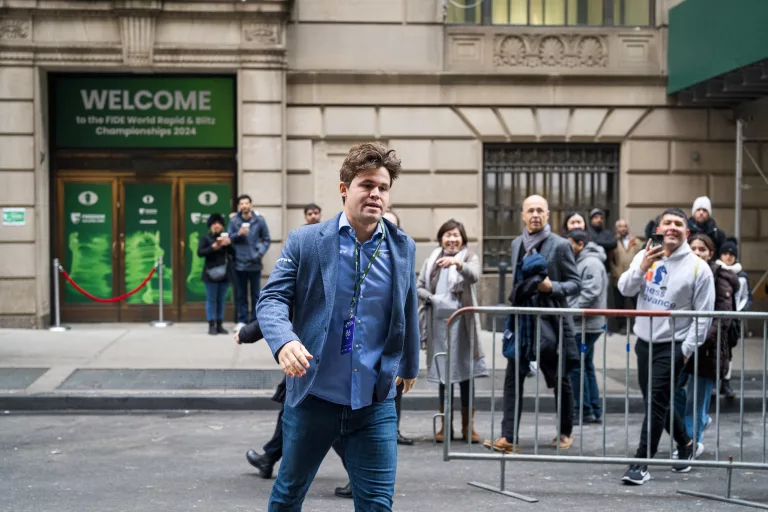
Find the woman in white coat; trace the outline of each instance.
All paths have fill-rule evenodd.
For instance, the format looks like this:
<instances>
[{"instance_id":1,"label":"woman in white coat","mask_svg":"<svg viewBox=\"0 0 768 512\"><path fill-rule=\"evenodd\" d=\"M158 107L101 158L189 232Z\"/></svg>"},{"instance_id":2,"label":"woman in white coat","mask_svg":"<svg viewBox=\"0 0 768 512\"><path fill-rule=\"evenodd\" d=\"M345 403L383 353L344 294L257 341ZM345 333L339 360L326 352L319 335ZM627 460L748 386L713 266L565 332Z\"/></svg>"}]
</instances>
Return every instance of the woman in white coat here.
<instances>
[{"instance_id":1,"label":"woman in white coat","mask_svg":"<svg viewBox=\"0 0 768 512\"><path fill-rule=\"evenodd\" d=\"M446 378L446 358L434 358L434 354L447 351L447 320L454 312L463 307L477 305L476 286L481 270L478 256L467 249L467 234L462 223L452 219L442 225L438 232L437 239L440 245L430 255L422 266L418 282L418 294L424 305L421 316L422 339L426 340L428 368L427 381L439 383L440 412L444 412L445 386L439 381ZM480 328L479 315L464 315L452 324L451 333L452 348L451 381L460 383L462 411L462 439L466 441L470 435L473 443L481 441L474 429L474 411L469 411L470 376L487 378L488 372L480 340ZM444 429L442 425L436 437L437 442L444 442Z\"/></svg>"}]
</instances>

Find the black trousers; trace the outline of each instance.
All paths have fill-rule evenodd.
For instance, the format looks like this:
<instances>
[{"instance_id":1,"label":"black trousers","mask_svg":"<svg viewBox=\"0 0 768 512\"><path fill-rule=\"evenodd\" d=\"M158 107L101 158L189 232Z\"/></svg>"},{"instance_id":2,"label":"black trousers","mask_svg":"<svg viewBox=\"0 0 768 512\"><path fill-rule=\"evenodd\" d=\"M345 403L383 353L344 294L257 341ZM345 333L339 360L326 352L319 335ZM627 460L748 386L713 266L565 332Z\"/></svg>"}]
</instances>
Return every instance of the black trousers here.
<instances>
[{"instance_id":1,"label":"black trousers","mask_svg":"<svg viewBox=\"0 0 768 512\"><path fill-rule=\"evenodd\" d=\"M657 451L663 429L669 433L670 392L672 363L672 343L653 343L653 352L651 356L648 342L638 338L635 348L638 370L638 379L646 408L646 413L642 425L640 442L636 454L636 458L647 458L650 443L650 457L654 457ZM675 409L673 423L673 436L678 445L687 446L690 441L683 420ZM682 372L683 366L682 342L676 342L674 348L674 368L676 382L679 382L679 377ZM648 415L647 408L649 397L649 384L648 380L649 364L652 370L650 389L651 410L650 433L648 431Z\"/></svg>"},{"instance_id":2,"label":"black trousers","mask_svg":"<svg viewBox=\"0 0 768 512\"><path fill-rule=\"evenodd\" d=\"M525 377L529 372L530 363L524 355L519 362L520 373L519 378L519 388L515 390L515 362L509 359L505 374L503 417L501 429L502 435L509 443L518 443L519 428L515 428L521 416L523 404L523 398ZM573 393L570 378L565 368L561 368L562 376L562 398L560 410L561 435L571 436L573 429ZM541 372L545 370L553 375L557 375L557 356L551 357L546 357L542 354L538 365ZM556 402L558 395L558 390L556 385L553 390Z\"/></svg>"},{"instance_id":3,"label":"black trousers","mask_svg":"<svg viewBox=\"0 0 768 512\"><path fill-rule=\"evenodd\" d=\"M280 412L279 412L273 436L263 447L265 455L274 464L282 458L283 450L283 435L282 424L283 408L281 408ZM339 438L332 446L334 450L341 459L341 460L346 470L346 465L343 446Z\"/></svg>"},{"instance_id":4,"label":"black trousers","mask_svg":"<svg viewBox=\"0 0 768 512\"><path fill-rule=\"evenodd\" d=\"M470 381L466 380L459 383L460 391L461 408L469 408L470 396L470 385L469 387ZM445 394L445 390L446 386L441 383L439 386L439 402L440 406L444 406ZM451 385L451 391L452 403L453 401L453 391L455 386Z\"/></svg>"}]
</instances>

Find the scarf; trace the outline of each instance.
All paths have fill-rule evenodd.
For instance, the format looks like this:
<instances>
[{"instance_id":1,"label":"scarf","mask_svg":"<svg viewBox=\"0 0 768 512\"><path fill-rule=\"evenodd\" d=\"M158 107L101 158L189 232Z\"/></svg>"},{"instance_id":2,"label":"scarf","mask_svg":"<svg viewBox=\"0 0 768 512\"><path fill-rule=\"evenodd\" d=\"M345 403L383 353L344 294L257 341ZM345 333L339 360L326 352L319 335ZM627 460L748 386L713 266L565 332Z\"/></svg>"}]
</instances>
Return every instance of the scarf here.
<instances>
[{"instance_id":1,"label":"scarf","mask_svg":"<svg viewBox=\"0 0 768 512\"><path fill-rule=\"evenodd\" d=\"M442 248L435 249L428 260L427 275L429 275L429 289L434 295L441 270L449 272L448 279L449 288L454 294L458 296L463 285L463 278L458 271L456 266L452 266L447 269L442 269L436 264L437 260L445 256L451 256L456 258L463 262L466 260L468 250L465 246L460 252L455 255L446 255Z\"/></svg>"},{"instance_id":2,"label":"scarf","mask_svg":"<svg viewBox=\"0 0 768 512\"><path fill-rule=\"evenodd\" d=\"M716 263L721 267L734 273L738 275L743 269L742 265L738 262L733 265L728 266L730 265L725 264L722 260L717 260Z\"/></svg>"},{"instance_id":3,"label":"scarf","mask_svg":"<svg viewBox=\"0 0 768 512\"><path fill-rule=\"evenodd\" d=\"M541 245L551 233L551 229L549 224L545 224L544 228L535 234L530 234L526 228L523 233L523 244L525 252L524 257L531 255L534 251L538 249Z\"/></svg>"}]
</instances>

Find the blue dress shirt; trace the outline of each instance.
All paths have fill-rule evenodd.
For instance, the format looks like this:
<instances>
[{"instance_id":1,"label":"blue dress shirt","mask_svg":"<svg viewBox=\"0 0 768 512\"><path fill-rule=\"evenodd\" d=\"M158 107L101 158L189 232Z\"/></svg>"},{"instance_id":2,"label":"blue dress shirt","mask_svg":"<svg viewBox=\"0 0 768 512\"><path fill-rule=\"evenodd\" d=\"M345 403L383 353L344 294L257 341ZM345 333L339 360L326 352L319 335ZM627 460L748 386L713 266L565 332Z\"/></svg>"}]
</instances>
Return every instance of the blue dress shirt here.
<instances>
[{"instance_id":1,"label":"blue dress shirt","mask_svg":"<svg viewBox=\"0 0 768 512\"><path fill-rule=\"evenodd\" d=\"M328 334L315 380L309 393L324 400L358 409L371 405L389 327L392 308L392 292L393 266L388 237L381 244L379 256L375 260L361 287L359 299L357 305L353 344L351 353L341 354L343 327L349 316L355 285L355 245L356 235L343 212L339 220L340 250L336 294ZM360 276L364 272L383 234L382 227L380 223L373 237L361 245L358 265ZM396 392L394 382L388 398L394 397Z\"/></svg>"}]
</instances>

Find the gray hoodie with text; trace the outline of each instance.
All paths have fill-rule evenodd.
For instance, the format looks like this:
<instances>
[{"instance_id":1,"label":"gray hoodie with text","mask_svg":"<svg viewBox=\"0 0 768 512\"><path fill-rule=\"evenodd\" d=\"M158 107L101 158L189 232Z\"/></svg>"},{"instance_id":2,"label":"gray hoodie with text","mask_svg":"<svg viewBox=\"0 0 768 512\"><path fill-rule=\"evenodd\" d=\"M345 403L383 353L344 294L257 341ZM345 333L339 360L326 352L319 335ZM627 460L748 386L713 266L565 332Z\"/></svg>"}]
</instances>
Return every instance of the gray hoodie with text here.
<instances>
[{"instance_id":1,"label":"gray hoodie with text","mask_svg":"<svg viewBox=\"0 0 768 512\"><path fill-rule=\"evenodd\" d=\"M588 242L576 259L577 270L580 277L580 291L579 295L568 297L569 307L583 309L607 309L608 277L605 267L606 255L604 249L593 242ZM586 317L585 332L589 333L602 332L606 321L604 316ZM574 315L575 334L581 334L582 325L582 317Z\"/></svg>"}]
</instances>

